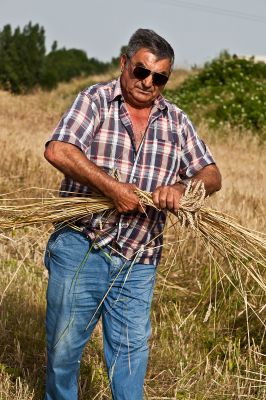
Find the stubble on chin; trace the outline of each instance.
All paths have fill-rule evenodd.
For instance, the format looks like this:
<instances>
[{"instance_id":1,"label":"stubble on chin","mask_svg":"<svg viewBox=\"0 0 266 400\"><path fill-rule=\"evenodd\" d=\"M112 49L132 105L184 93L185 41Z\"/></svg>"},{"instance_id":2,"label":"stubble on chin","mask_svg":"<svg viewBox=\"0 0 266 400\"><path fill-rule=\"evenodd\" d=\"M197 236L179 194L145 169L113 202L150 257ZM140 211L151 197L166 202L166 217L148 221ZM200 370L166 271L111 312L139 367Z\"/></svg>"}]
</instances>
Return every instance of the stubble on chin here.
<instances>
[{"instance_id":1,"label":"stubble on chin","mask_svg":"<svg viewBox=\"0 0 266 400\"><path fill-rule=\"evenodd\" d=\"M151 106L153 103L153 99L149 98L147 98L144 96L133 96L129 99L131 104L138 108L145 108Z\"/></svg>"}]
</instances>

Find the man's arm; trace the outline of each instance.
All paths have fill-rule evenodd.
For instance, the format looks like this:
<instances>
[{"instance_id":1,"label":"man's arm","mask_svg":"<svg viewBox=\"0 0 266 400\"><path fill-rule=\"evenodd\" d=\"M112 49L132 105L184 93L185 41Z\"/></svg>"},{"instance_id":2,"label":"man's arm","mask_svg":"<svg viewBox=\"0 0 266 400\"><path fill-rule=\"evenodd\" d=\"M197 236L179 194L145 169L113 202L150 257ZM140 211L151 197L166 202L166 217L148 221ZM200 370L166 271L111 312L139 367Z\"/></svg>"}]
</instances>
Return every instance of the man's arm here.
<instances>
[{"instance_id":1,"label":"man's arm","mask_svg":"<svg viewBox=\"0 0 266 400\"><path fill-rule=\"evenodd\" d=\"M46 148L44 155L47 161L67 176L80 183L89 186L96 191L102 193L107 197L112 199L116 208L120 213L134 211L138 211L143 212L143 207L140 205L138 196L134 192L137 186L127 183L121 183L106 173L91 161L87 159L80 149L73 145L68 143L57 141L51 141Z\"/></svg>"},{"instance_id":2,"label":"man's arm","mask_svg":"<svg viewBox=\"0 0 266 400\"><path fill-rule=\"evenodd\" d=\"M180 199L185 191L186 187L181 183L175 183L177 184L166 186L161 186L156 189L153 193L153 200L156 206L161 209L165 209L172 210L176 213L178 211ZM215 192L221 189L221 176L220 172L218 168L215 164L211 164L204 167L194 175L191 179L193 181L197 181L201 180L204 184L206 192L206 196L210 195Z\"/></svg>"},{"instance_id":3,"label":"man's arm","mask_svg":"<svg viewBox=\"0 0 266 400\"><path fill-rule=\"evenodd\" d=\"M216 164L211 164L206 166L196 173L191 179L193 181L197 181L201 180L204 184L206 192L206 196L208 196L221 189L222 185L222 180L220 172Z\"/></svg>"}]
</instances>

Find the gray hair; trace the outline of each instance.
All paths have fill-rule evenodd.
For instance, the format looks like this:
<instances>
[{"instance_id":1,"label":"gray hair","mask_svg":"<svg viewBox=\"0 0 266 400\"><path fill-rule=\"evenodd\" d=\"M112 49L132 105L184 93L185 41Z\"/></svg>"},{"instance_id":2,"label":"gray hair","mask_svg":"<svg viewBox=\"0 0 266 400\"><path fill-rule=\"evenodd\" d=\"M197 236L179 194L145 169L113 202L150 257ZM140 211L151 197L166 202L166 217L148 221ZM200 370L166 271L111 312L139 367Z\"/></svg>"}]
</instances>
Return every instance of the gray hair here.
<instances>
[{"instance_id":1,"label":"gray hair","mask_svg":"<svg viewBox=\"0 0 266 400\"><path fill-rule=\"evenodd\" d=\"M140 28L132 35L129 41L126 51L126 55L130 58L139 50L142 48L148 49L151 53L158 57L159 60L167 58L171 60L171 67L174 63L174 51L170 44L167 41L152 30L148 29L142 29Z\"/></svg>"}]
</instances>

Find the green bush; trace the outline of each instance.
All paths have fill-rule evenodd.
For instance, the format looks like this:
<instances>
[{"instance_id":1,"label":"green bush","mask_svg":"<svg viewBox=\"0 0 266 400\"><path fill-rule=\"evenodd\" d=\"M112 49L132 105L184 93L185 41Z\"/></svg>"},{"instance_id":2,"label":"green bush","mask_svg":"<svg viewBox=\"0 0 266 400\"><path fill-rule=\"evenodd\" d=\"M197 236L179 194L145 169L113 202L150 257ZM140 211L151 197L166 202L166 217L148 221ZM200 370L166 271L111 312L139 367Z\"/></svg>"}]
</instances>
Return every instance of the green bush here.
<instances>
[{"instance_id":1,"label":"green bush","mask_svg":"<svg viewBox=\"0 0 266 400\"><path fill-rule=\"evenodd\" d=\"M41 85L49 89L55 86L57 82L65 81L67 82L71 80L72 78L84 75L92 75L90 74L105 72L108 67L108 64L99 61L94 58L88 59L86 54L83 50L75 49L69 49L61 48L63 49L56 50L52 49L52 50L45 58L44 62L43 73L41 81Z\"/></svg>"},{"instance_id":2,"label":"green bush","mask_svg":"<svg viewBox=\"0 0 266 400\"><path fill-rule=\"evenodd\" d=\"M230 55L226 52L222 52L218 58L209 63L206 63L203 68L197 75L189 77L178 89L165 91L165 96L171 101L175 103L192 117L195 122L204 120L213 126L219 126L224 124L252 129L260 133L266 128L266 115L265 111L266 101L266 92L265 88L266 80L266 64L261 62L254 62L253 58L247 60L238 58Z\"/></svg>"}]
</instances>

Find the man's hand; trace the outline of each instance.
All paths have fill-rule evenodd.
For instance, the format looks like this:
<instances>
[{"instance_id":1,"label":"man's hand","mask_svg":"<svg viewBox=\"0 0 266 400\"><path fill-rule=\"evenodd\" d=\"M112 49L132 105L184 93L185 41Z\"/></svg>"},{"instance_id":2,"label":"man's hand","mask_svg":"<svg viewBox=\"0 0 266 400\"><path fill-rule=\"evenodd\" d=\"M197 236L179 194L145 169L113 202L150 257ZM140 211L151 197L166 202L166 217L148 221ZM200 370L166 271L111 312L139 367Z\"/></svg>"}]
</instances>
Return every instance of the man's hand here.
<instances>
[{"instance_id":1,"label":"man's hand","mask_svg":"<svg viewBox=\"0 0 266 400\"><path fill-rule=\"evenodd\" d=\"M177 212L179 208L180 199L185 191L185 187L183 184L177 183L176 184L168 186L161 186L156 189L153 193L153 201L156 206L161 209L167 209L171 211Z\"/></svg>"},{"instance_id":2,"label":"man's hand","mask_svg":"<svg viewBox=\"0 0 266 400\"><path fill-rule=\"evenodd\" d=\"M109 195L112 199L118 212L123 213L131 212L133 211L137 211L142 213L146 210L145 209L140 203L139 198L135 192L136 188L135 184L117 182L114 186L113 184L113 189Z\"/></svg>"}]
</instances>

